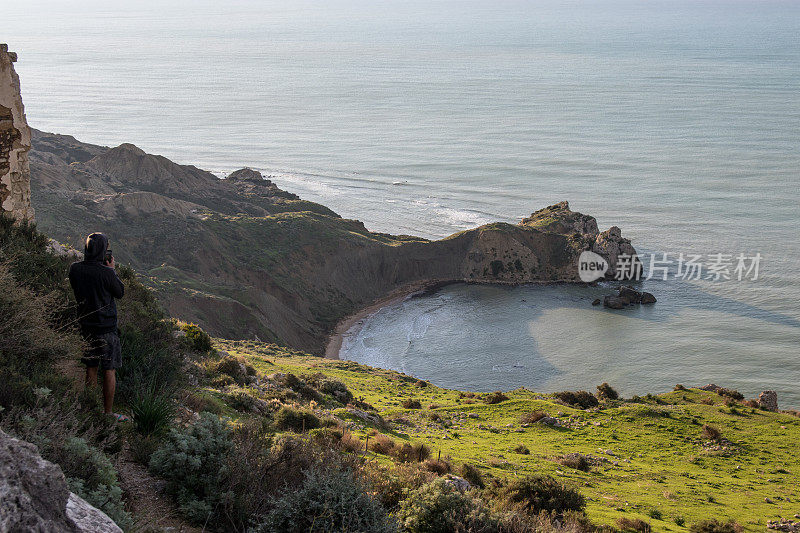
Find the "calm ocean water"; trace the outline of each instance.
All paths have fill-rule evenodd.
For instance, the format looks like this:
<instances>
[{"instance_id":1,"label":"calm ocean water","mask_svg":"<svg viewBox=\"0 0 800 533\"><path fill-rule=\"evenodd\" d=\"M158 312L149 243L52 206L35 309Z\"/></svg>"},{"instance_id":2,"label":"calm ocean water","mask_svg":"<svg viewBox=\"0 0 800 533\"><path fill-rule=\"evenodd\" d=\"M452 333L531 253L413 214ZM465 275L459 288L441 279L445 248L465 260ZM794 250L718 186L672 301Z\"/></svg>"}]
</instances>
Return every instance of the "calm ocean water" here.
<instances>
[{"instance_id":1,"label":"calm ocean water","mask_svg":"<svg viewBox=\"0 0 800 533\"><path fill-rule=\"evenodd\" d=\"M108 145L131 141L149 151L223 174L247 164L274 175L279 185L364 222L373 230L438 237L494 220L515 221L538 208L567 198L574 209L596 216L601 228L618 224L641 252L762 254L758 281L650 281L644 285L661 299L653 308L615 312L599 310L587 304L607 288L456 286L382 310L346 341L342 357L406 371L443 385L484 391L524 386L544 391L592 387L606 380L627 395L713 381L752 395L765 388L776 388L782 405L800 407L800 238L800 3L773 1L605 1L601 2L453 1L213 1L110 3L31 1L5 6L2 40L18 53L28 120L33 126Z\"/></svg>"}]
</instances>

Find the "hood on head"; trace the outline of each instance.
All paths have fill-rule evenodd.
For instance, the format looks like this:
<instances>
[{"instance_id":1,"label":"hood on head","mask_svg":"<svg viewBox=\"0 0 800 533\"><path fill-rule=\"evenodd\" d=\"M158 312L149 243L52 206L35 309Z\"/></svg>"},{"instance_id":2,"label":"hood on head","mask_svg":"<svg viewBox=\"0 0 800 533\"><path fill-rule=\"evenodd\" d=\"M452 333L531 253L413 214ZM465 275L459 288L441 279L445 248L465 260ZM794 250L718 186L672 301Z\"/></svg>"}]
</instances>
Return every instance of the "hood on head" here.
<instances>
[{"instance_id":1,"label":"hood on head","mask_svg":"<svg viewBox=\"0 0 800 533\"><path fill-rule=\"evenodd\" d=\"M86 239L84 253L84 261L90 261L103 262L109 243L108 239L103 233L91 233Z\"/></svg>"}]
</instances>

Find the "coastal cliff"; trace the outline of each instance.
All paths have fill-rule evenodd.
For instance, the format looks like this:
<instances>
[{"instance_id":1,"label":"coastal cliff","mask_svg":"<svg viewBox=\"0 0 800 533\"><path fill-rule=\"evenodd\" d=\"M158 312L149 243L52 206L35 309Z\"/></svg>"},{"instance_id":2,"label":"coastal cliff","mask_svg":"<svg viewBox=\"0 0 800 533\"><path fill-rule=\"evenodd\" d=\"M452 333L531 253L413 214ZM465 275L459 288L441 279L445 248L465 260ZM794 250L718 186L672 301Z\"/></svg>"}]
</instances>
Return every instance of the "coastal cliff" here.
<instances>
[{"instance_id":1,"label":"coastal cliff","mask_svg":"<svg viewBox=\"0 0 800 533\"><path fill-rule=\"evenodd\" d=\"M34 131L31 165L35 201L40 213L40 227L55 238L79 248L86 233L101 230L109 234L116 257L145 274L172 315L198 323L217 336L273 341L316 354L323 354L327 337L340 320L388 295L432 283L456 281L490 283L578 282L578 255L587 249L602 255L613 268L620 253L636 254L617 227L601 233L593 217L571 211L567 201L542 209L517 224L493 223L434 241L418 237L370 232L360 221L344 219L327 207L297 198L250 168L237 171L223 179L192 166L180 165L126 143L112 149L84 143L70 137Z\"/></svg>"}]
</instances>

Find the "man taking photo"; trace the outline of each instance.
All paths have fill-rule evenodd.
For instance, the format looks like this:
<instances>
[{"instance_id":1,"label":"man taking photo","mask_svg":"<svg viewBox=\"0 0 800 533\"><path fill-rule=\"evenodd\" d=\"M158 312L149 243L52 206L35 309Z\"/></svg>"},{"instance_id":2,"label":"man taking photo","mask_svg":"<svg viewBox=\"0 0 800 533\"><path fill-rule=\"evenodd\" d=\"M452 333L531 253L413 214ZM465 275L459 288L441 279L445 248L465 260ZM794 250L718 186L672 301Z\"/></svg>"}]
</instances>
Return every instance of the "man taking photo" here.
<instances>
[{"instance_id":1,"label":"man taking photo","mask_svg":"<svg viewBox=\"0 0 800 533\"><path fill-rule=\"evenodd\" d=\"M77 301L78 309L78 319L82 335L89 345L81 361L86 365L86 387L96 387L98 380L98 369L102 370L104 413L115 416L120 421L127 421L127 417L112 412L116 381L115 370L121 367L121 347L117 324L116 298L122 298L124 294L124 285L115 272L115 261L110 249L107 237L101 233L92 233L86 239L83 261L74 263L70 266L69 279Z\"/></svg>"}]
</instances>

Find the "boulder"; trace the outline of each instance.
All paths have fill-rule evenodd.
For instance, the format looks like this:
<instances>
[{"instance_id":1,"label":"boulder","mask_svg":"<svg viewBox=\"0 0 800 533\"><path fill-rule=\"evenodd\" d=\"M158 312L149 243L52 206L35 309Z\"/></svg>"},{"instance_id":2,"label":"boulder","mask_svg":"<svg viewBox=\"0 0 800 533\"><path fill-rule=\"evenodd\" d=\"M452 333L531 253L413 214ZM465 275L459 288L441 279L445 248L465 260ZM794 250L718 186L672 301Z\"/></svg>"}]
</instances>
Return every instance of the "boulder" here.
<instances>
[{"instance_id":1,"label":"boulder","mask_svg":"<svg viewBox=\"0 0 800 533\"><path fill-rule=\"evenodd\" d=\"M603 306L607 308L614 309L624 309L628 302L627 300L616 296L605 296L603 300Z\"/></svg>"},{"instance_id":2,"label":"boulder","mask_svg":"<svg viewBox=\"0 0 800 533\"><path fill-rule=\"evenodd\" d=\"M13 438L0 430L0 531L35 531L41 533L101 533L122 533L121 529L103 512L93 507L70 491L63 473L58 466L43 459L35 445Z\"/></svg>"},{"instance_id":3,"label":"boulder","mask_svg":"<svg viewBox=\"0 0 800 533\"><path fill-rule=\"evenodd\" d=\"M449 485L461 492L464 492L472 488L470 482L463 478L452 474L448 474L443 477L444 481L444 484Z\"/></svg>"},{"instance_id":4,"label":"boulder","mask_svg":"<svg viewBox=\"0 0 800 533\"><path fill-rule=\"evenodd\" d=\"M614 225L610 229L598 234L591 246L591 251L600 255L608 260L609 269L605 276L608 278L615 278L618 273L618 266L621 262L620 255L630 256L630 268L624 268L623 271L622 279L639 279L643 268L634 248L631 244L630 240L622 237L620 228Z\"/></svg>"},{"instance_id":5,"label":"boulder","mask_svg":"<svg viewBox=\"0 0 800 533\"><path fill-rule=\"evenodd\" d=\"M642 292L642 295L640 303L643 304L652 304L657 302L657 300L655 296L651 293L647 292Z\"/></svg>"},{"instance_id":6,"label":"boulder","mask_svg":"<svg viewBox=\"0 0 800 533\"><path fill-rule=\"evenodd\" d=\"M66 509L66 514L77 526L79 531L86 533L122 533L122 531L106 514L92 506L76 494L71 493L67 502Z\"/></svg>"},{"instance_id":7,"label":"boulder","mask_svg":"<svg viewBox=\"0 0 800 533\"><path fill-rule=\"evenodd\" d=\"M777 393L773 390L769 390L761 392L758 398L759 408L770 411L777 412L778 408Z\"/></svg>"},{"instance_id":8,"label":"boulder","mask_svg":"<svg viewBox=\"0 0 800 533\"><path fill-rule=\"evenodd\" d=\"M593 307L601 304L602 302L602 300L598 298L592 302Z\"/></svg>"}]
</instances>

